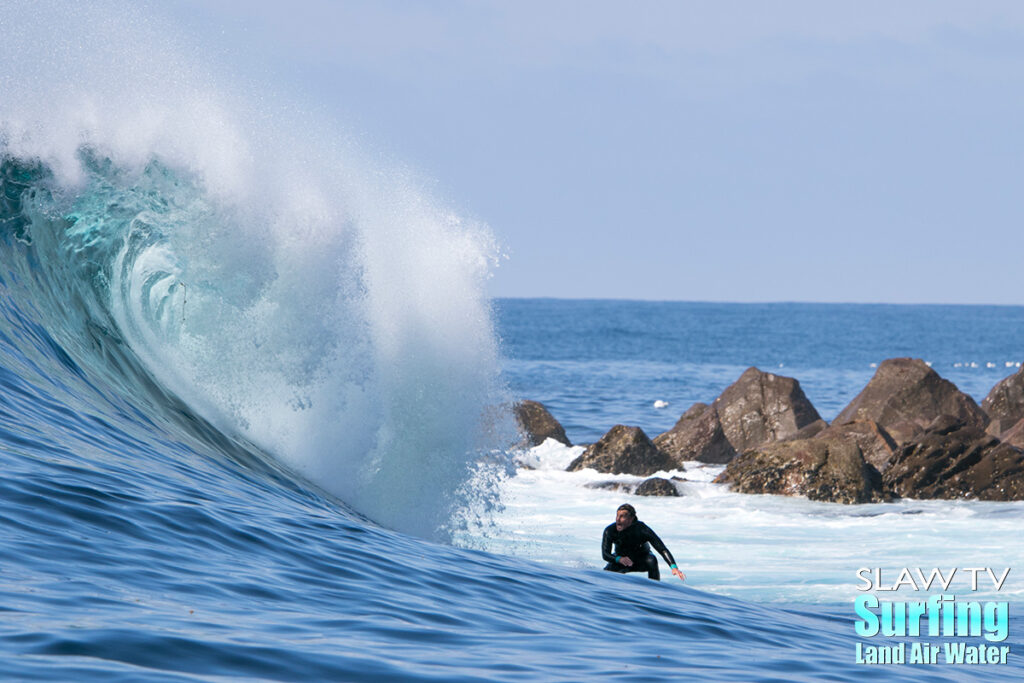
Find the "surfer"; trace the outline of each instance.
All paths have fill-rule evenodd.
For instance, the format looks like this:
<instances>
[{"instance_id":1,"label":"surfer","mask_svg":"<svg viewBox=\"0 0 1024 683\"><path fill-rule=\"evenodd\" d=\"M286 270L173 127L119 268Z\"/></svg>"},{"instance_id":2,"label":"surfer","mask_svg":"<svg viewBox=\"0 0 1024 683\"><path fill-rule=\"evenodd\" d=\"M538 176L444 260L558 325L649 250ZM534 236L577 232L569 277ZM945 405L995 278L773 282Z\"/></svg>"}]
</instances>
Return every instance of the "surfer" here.
<instances>
[{"instance_id":1,"label":"surfer","mask_svg":"<svg viewBox=\"0 0 1024 683\"><path fill-rule=\"evenodd\" d=\"M679 570L671 553L657 535L643 522L638 520L634 507L629 504L623 504L617 509L615 522L605 528L602 540L602 556L608 563L603 569L620 573L647 571L649 579L660 580L660 573L656 556L649 550L652 545L669 565L673 574L681 580L685 580L685 575Z\"/></svg>"}]
</instances>

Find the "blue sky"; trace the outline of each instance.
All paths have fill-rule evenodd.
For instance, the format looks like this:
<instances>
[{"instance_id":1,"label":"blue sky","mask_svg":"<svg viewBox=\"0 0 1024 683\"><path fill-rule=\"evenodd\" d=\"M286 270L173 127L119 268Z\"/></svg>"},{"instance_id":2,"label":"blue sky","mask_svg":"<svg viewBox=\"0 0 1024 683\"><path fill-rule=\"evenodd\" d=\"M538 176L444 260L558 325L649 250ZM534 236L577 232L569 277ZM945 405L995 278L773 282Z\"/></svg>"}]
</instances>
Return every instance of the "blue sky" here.
<instances>
[{"instance_id":1,"label":"blue sky","mask_svg":"<svg viewBox=\"0 0 1024 683\"><path fill-rule=\"evenodd\" d=\"M245 2L182 0L165 11L229 60L280 81L325 110L379 153L416 168L458 212L488 224L508 254L490 282L493 295L686 300L1024 304L1019 248L1024 199L1024 6L1015 2L469 2Z\"/></svg>"}]
</instances>

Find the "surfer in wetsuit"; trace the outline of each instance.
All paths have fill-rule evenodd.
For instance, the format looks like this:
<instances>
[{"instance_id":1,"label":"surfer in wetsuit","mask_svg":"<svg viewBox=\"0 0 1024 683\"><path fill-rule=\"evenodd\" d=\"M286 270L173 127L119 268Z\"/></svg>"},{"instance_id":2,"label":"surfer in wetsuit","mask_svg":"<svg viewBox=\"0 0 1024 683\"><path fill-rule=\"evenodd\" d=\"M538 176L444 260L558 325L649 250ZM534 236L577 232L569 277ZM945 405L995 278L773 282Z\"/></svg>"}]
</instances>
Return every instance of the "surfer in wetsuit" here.
<instances>
[{"instance_id":1,"label":"surfer in wetsuit","mask_svg":"<svg viewBox=\"0 0 1024 683\"><path fill-rule=\"evenodd\" d=\"M672 555L660 538L642 521L637 520L636 512L631 504L623 504L617 509L615 522L604 529L602 541L602 556L608 563L603 569L620 573L647 571L649 579L660 580L660 573L656 556L649 550L652 545L669 565L673 574L685 581L685 575L678 568Z\"/></svg>"}]
</instances>

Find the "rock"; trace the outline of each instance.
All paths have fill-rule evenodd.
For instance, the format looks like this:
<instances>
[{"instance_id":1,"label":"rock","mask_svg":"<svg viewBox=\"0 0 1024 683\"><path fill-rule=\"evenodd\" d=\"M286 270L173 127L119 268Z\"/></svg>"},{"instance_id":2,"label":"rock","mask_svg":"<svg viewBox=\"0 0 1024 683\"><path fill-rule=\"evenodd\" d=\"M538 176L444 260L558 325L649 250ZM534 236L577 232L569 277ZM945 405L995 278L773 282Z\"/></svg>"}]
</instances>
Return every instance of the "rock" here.
<instances>
[{"instance_id":1,"label":"rock","mask_svg":"<svg viewBox=\"0 0 1024 683\"><path fill-rule=\"evenodd\" d=\"M865 460L880 472L884 472L893 456L897 453L898 447L893 438L876 422L869 420L863 420L840 424L835 424L819 432L814 438L831 442L838 441L853 441L860 449Z\"/></svg>"},{"instance_id":2,"label":"rock","mask_svg":"<svg viewBox=\"0 0 1024 683\"><path fill-rule=\"evenodd\" d=\"M657 447L671 456L680 464L686 460L695 460L708 463L726 463L736 455L736 451L726 438L716 409L704 403L696 403L683 414L672 429L656 437L653 442Z\"/></svg>"},{"instance_id":3,"label":"rock","mask_svg":"<svg viewBox=\"0 0 1024 683\"><path fill-rule=\"evenodd\" d=\"M981 409L988 415L991 420L989 432L997 436L1011 428L1024 418L1024 367L1015 374L1005 378L996 384L981 404Z\"/></svg>"},{"instance_id":4,"label":"rock","mask_svg":"<svg viewBox=\"0 0 1024 683\"><path fill-rule=\"evenodd\" d=\"M801 429L821 419L795 379L763 372L752 366L744 372L737 381L725 389L710 407L699 403L689 409L672 429L656 438L655 443L678 461L691 460L713 463L728 463L737 453L772 442L795 437Z\"/></svg>"},{"instance_id":5,"label":"rock","mask_svg":"<svg viewBox=\"0 0 1024 683\"><path fill-rule=\"evenodd\" d=\"M652 477L642 482L635 490L635 495L646 496L678 496L679 494L674 484L670 481L664 478Z\"/></svg>"},{"instance_id":6,"label":"rock","mask_svg":"<svg viewBox=\"0 0 1024 683\"><path fill-rule=\"evenodd\" d=\"M893 459L883 476L885 484L900 496L919 499L974 499L999 501L1024 500L1024 451L987 434L982 427L948 416L940 416L915 441L905 445Z\"/></svg>"},{"instance_id":7,"label":"rock","mask_svg":"<svg viewBox=\"0 0 1024 683\"><path fill-rule=\"evenodd\" d=\"M616 425L597 442L587 447L583 454L572 462L566 470L577 471L584 468L591 468L607 473L647 476L659 471L677 469L678 465L666 454L657 448L641 428Z\"/></svg>"},{"instance_id":8,"label":"rock","mask_svg":"<svg viewBox=\"0 0 1024 683\"><path fill-rule=\"evenodd\" d=\"M618 491L631 492L632 488L632 485L626 482L616 481L602 481L598 482L591 482L584 484L584 487L594 489L601 490Z\"/></svg>"},{"instance_id":9,"label":"rock","mask_svg":"<svg viewBox=\"0 0 1024 683\"><path fill-rule=\"evenodd\" d=\"M1008 430L1002 433L1000 440L1013 446L1019 448L1024 449L1024 418Z\"/></svg>"},{"instance_id":10,"label":"rock","mask_svg":"<svg viewBox=\"0 0 1024 683\"><path fill-rule=\"evenodd\" d=\"M900 446L912 440L935 419L942 415L950 415L969 424L985 427L990 420L971 397L959 391L954 384L942 378L920 359L897 358L883 361L868 384L834 420L832 424L842 424L859 420L871 420L883 427Z\"/></svg>"},{"instance_id":11,"label":"rock","mask_svg":"<svg viewBox=\"0 0 1024 683\"><path fill-rule=\"evenodd\" d=\"M791 378L763 372L752 366L733 384L725 389L714 403L727 439L738 453L770 442L785 439L795 435L799 430L821 418L800 387L799 382Z\"/></svg>"},{"instance_id":12,"label":"rock","mask_svg":"<svg viewBox=\"0 0 1024 683\"><path fill-rule=\"evenodd\" d=\"M891 436L898 446L909 442L918 437L925 429L919 422L911 420L899 420L890 424L885 428L887 433Z\"/></svg>"},{"instance_id":13,"label":"rock","mask_svg":"<svg viewBox=\"0 0 1024 683\"><path fill-rule=\"evenodd\" d=\"M759 448L747 451L733 459L716 479L715 483L730 483L733 490L744 493L764 493L805 496L811 500L844 503L868 503L888 500L892 497L884 490L880 473L865 460L860 448L854 439L816 439L794 440L767 444Z\"/></svg>"},{"instance_id":14,"label":"rock","mask_svg":"<svg viewBox=\"0 0 1024 683\"><path fill-rule=\"evenodd\" d=\"M567 437L563 427L542 404L531 400L522 400L513 405L513 412L529 446L533 447L542 444L547 438L551 438L567 446L572 445Z\"/></svg>"},{"instance_id":15,"label":"rock","mask_svg":"<svg viewBox=\"0 0 1024 683\"><path fill-rule=\"evenodd\" d=\"M782 440L795 440L812 438L829 427L828 423L824 420L820 418L798 430L795 434L785 439L779 439Z\"/></svg>"}]
</instances>

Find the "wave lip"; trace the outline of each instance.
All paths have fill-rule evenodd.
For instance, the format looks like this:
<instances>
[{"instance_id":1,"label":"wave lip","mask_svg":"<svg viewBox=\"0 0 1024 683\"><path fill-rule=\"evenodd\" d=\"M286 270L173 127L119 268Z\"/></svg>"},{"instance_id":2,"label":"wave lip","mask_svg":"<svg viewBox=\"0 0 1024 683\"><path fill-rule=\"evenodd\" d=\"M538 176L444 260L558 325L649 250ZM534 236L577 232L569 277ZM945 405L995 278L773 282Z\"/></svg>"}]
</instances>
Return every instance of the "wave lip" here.
<instances>
[{"instance_id":1,"label":"wave lip","mask_svg":"<svg viewBox=\"0 0 1024 683\"><path fill-rule=\"evenodd\" d=\"M152 383L180 399L224 433L253 442L386 526L424 536L443 535L466 495L480 495L467 485L479 456L497 443L486 407L503 401L493 323L483 287L495 248L488 232L436 206L403 177L367 180L350 166L306 167L297 177L282 167L261 201L250 190L237 195L210 189L207 173L159 148L123 160L116 151L94 141L76 147L74 174L44 161L45 155L16 155L10 147L0 147L0 225L8 242L6 268L30 286L22 292L40 314L39 321L84 369L117 372L85 337L100 335L125 348L139 362L132 375L115 381L128 393Z\"/></svg>"}]
</instances>

